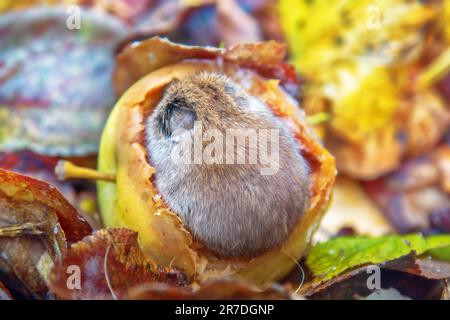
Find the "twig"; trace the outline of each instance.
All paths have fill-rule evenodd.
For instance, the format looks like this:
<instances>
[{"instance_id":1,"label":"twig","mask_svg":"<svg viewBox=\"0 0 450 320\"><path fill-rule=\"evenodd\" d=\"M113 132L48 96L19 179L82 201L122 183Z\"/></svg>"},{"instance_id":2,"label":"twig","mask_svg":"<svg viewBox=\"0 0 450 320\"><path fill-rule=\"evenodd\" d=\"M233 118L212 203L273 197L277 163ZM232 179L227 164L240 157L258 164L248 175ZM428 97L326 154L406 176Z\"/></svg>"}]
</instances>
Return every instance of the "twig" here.
<instances>
[{"instance_id":1,"label":"twig","mask_svg":"<svg viewBox=\"0 0 450 320\"><path fill-rule=\"evenodd\" d=\"M26 235L43 235L44 233L43 231L37 228L39 225L32 223L25 223L23 224L17 224L5 227L0 227L0 237L16 237Z\"/></svg>"}]
</instances>

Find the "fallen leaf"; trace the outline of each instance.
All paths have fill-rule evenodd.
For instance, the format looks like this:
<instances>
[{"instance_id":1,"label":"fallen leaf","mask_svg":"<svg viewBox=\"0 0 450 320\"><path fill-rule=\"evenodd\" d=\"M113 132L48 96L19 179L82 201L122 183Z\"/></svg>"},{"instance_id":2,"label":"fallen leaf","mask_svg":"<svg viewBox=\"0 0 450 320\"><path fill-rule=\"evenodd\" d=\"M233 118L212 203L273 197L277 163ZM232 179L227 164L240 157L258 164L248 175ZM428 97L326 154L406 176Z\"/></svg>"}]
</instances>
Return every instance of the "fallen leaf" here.
<instances>
[{"instance_id":1,"label":"fallen leaf","mask_svg":"<svg viewBox=\"0 0 450 320\"><path fill-rule=\"evenodd\" d=\"M114 74L114 84L117 95L123 94L132 84L145 75L163 66L189 59L201 59L210 60L221 59L226 63L243 67L255 70L265 77L280 80L282 85L290 92L295 92L298 96L300 82L293 67L283 61L286 54L286 48L284 44L274 41L270 41L259 43L248 43L238 44L226 49L222 49L209 47L191 46L187 46L173 43L165 39L158 37L152 37L152 38L139 42L132 43L124 48L122 52L117 55L117 59L116 68Z\"/></svg>"},{"instance_id":2,"label":"fallen leaf","mask_svg":"<svg viewBox=\"0 0 450 320\"><path fill-rule=\"evenodd\" d=\"M61 194L58 190L51 185L45 182L26 176L12 172L0 169L0 194L2 198L17 202L19 209L21 204L27 205L30 204L36 204L47 208L55 213L59 223L64 231L65 237L69 243L75 242L80 240L84 237L92 232L92 230L88 223L79 215L75 209Z\"/></svg>"},{"instance_id":3,"label":"fallen leaf","mask_svg":"<svg viewBox=\"0 0 450 320\"><path fill-rule=\"evenodd\" d=\"M340 285L348 280L361 274L365 272L369 267L374 265L365 265L365 266L352 269L346 271L326 281L320 281L316 279L311 275L310 280L305 283L299 290L299 294L310 297L316 294L321 293L327 289L336 285ZM351 282L349 291L352 296L356 291L352 283ZM343 296L347 296L349 292L340 292Z\"/></svg>"},{"instance_id":4,"label":"fallen leaf","mask_svg":"<svg viewBox=\"0 0 450 320\"><path fill-rule=\"evenodd\" d=\"M137 285L155 282L160 282L178 286L184 286L188 285L188 279L179 270L161 268L154 263L141 251L137 239L137 232L121 228L102 229L72 245L60 261L56 264L51 273L50 286L52 291L58 298L67 299L122 299L127 296L128 290ZM70 286L70 266L76 266L79 272L79 288L75 283L73 287Z\"/></svg>"},{"instance_id":5,"label":"fallen leaf","mask_svg":"<svg viewBox=\"0 0 450 320\"><path fill-rule=\"evenodd\" d=\"M427 252L430 256L438 260L450 262L450 246L445 246L447 247L442 247L429 250Z\"/></svg>"},{"instance_id":6,"label":"fallen leaf","mask_svg":"<svg viewBox=\"0 0 450 320\"><path fill-rule=\"evenodd\" d=\"M68 156L82 156L96 153L101 132L109 112L116 100L112 87L111 76L114 64L113 49L124 32L123 24L113 17L96 13L83 9L80 13L82 17L80 27L68 27L69 20L66 8L48 7L37 7L26 10L10 12L0 16L1 47L0 58L0 151L13 151L29 149L42 154Z\"/></svg>"},{"instance_id":7,"label":"fallen leaf","mask_svg":"<svg viewBox=\"0 0 450 320\"><path fill-rule=\"evenodd\" d=\"M186 288L175 287L162 283L152 283L136 287L130 290L128 299L137 300L244 300L259 300L292 299L291 294L281 286L273 285L265 289L260 289L246 283L241 280L224 278L207 282L203 284L196 290L190 290Z\"/></svg>"},{"instance_id":8,"label":"fallen leaf","mask_svg":"<svg viewBox=\"0 0 450 320\"><path fill-rule=\"evenodd\" d=\"M0 152L0 168L29 176L49 183L58 188L58 189L71 204L75 205L77 201L77 196L73 187L70 183L58 181L54 173L54 169L58 161L58 157L52 157L38 154L30 150L19 150L21 151L9 152Z\"/></svg>"},{"instance_id":9,"label":"fallen leaf","mask_svg":"<svg viewBox=\"0 0 450 320\"><path fill-rule=\"evenodd\" d=\"M393 260L409 254L413 251L418 255L422 254L429 250L450 245L450 235L440 235L425 237L418 234L404 235L406 236L391 235L374 238L364 237L340 237L317 245L312 248L306 260L308 266L315 276L317 283L331 279L349 269L353 269L359 266L371 264L378 264Z\"/></svg>"},{"instance_id":10,"label":"fallen leaf","mask_svg":"<svg viewBox=\"0 0 450 320\"><path fill-rule=\"evenodd\" d=\"M165 39L157 37L152 38L126 46L116 57L116 67L114 73L114 86L117 95L121 95L134 83L139 79L152 71L169 64L178 62L188 58L205 59L215 59L221 51L221 49L213 48L207 48L175 44Z\"/></svg>"},{"instance_id":11,"label":"fallen leaf","mask_svg":"<svg viewBox=\"0 0 450 320\"><path fill-rule=\"evenodd\" d=\"M443 279L450 278L450 263L445 261L441 261L430 257L418 257L414 254L410 254L403 257L388 262L383 265L384 268L406 272L412 274L423 277L429 279Z\"/></svg>"},{"instance_id":12,"label":"fallen leaf","mask_svg":"<svg viewBox=\"0 0 450 320\"><path fill-rule=\"evenodd\" d=\"M404 110L404 116L399 118L404 121L403 132L399 133L407 136L406 152L406 156L410 158L428 154L437 146L444 136L450 125L450 111L447 102L439 96L439 94L433 90L423 90L425 91L415 92L402 101L402 106L398 107ZM446 155L440 155L443 161L450 158L450 151L446 151Z\"/></svg>"},{"instance_id":13,"label":"fallen leaf","mask_svg":"<svg viewBox=\"0 0 450 320\"><path fill-rule=\"evenodd\" d=\"M322 282L317 282L313 279L307 282L300 289L298 293L303 295L311 299L340 299L356 299L369 295L375 288L368 287L368 281L374 274L375 268L380 268L380 283L381 288L395 288L401 291L402 294L415 299L436 299L442 290L443 281L448 269L444 273L440 273L440 277L433 276L429 277L425 274L418 275L417 270L410 268L412 264L404 264L406 269L401 270L400 265L397 265L397 271L395 268L391 269L385 264L374 265L370 264L348 270L329 280ZM438 265L442 262L436 261Z\"/></svg>"},{"instance_id":14,"label":"fallen leaf","mask_svg":"<svg viewBox=\"0 0 450 320\"><path fill-rule=\"evenodd\" d=\"M339 287L357 291L361 289L366 290L367 283L357 284L358 289L351 282L343 284L353 278L358 279L360 274L367 273L366 278L373 273L368 271L376 269L398 271L429 280L442 280L450 277L450 255L446 256L450 251L450 235L439 235L426 237L416 234L401 236L394 235L375 238L361 237L340 237L318 245L312 249L306 261L313 274L305 285L300 288L299 293L309 297L319 293L327 295L326 290L331 287L335 288ZM439 257L433 256L434 252L441 255ZM333 288L333 295L337 294Z\"/></svg>"},{"instance_id":15,"label":"fallen leaf","mask_svg":"<svg viewBox=\"0 0 450 320\"><path fill-rule=\"evenodd\" d=\"M431 232L446 232L446 214L450 209L450 201L446 188L449 180L446 173L446 168L450 162L450 148L448 144L442 144L427 155L405 161L396 171L382 178L365 182L362 185L367 194L375 203L397 231L401 233L420 231Z\"/></svg>"},{"instance_id":16,"label":"fallen leaf","mask_svg":"<svg viewBox=\"0 0 450 320\"><path fill-rule=\"evenodd\" d=\"M41 298L49 298L47 285L49 273L54 263L66 249L67 242L77 241L91 232L89 224L79 216L77 212L55 188L44 182L22 175L0 169L0 250L2 254L0 258L0 270L2 274L2 278L6 285L27 297Z\"/></svg>"},{"instance_id":17,"label":"fallen leaf","mask_svg":"<svg viewBox=\"0 0 450 320\"><path fill-rule=\"evenodd\" d=\"M99 223L98 210L96 206L96 192L94 183L87 180L68 180L64 181L58 180L55 174L55 166L61 158L42 155L29 150L22 150L11 152L0 152L0 168L29 176L46 182L57 188L68 202L75 207L82 216L89 221L89 223L97 228L101 228L101 223ZM84 167L92 168L96 166L96 156L69 158L73 162Z\"/></svg>"},{"instance_id":18,"label":"fallen leaf","mask_svg":"<svg viewBox=\"0 0 450 320\"><path fill-rule=\"evenodd\" d=\"M420 59L439 41L431 41L432 35L441 33L443 24L439 22L439 13L443 11L443 3L393 1L377 2L367 0L330 2L321 0L292 2L287 0L277 2L291 59L302 77L306 79L304 94L304 107L307 113L326 112L330 115L326 126L321 126L326 146L336 158L336 164L339 172L358 180L372 180L381 177L397 169L405 158L426 154L441 141L450 122L450 115L446 102L431 86L418 90L413 83L418 74L426 70L427 63Z\"/></svg>"},{"instance_id":19,"label":"fallen leaf","mask_svg":"<svg viewBox=\"0 0 450 320\"><path fill-rule=\"evenodd\" d=\"M282 26L285 33L286 41L289 45L292 58L298 69L313 78L323 80L338 70L333 68L340 63L351 63L357 60L363 60L367 64L374 60L379 64L387 64L404 63L418 57L420 52L424 26L435 16L435 7L421 2L387 1L379 1L375 3L371 0L330 2L326 0L304 1L295 1L282 0L278 2Z\"/></svg>"}]
</instances>

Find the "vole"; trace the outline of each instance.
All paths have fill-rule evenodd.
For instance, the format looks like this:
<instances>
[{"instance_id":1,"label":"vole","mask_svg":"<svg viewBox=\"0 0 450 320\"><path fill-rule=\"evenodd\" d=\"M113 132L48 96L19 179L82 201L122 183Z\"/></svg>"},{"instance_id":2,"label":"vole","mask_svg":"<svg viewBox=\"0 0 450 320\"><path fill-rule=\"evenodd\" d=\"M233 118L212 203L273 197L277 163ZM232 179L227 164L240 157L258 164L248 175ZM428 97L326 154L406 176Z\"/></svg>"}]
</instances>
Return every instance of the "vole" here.
<instances>
[{"instance_id":1,"label":"vole","mask_svg":"<svg viewBox=\"0 0 450 320\"><path fill-rule=\"evenodd\" d=\"M284 124L259 100L251 96L229 78L219 73L202 72L180 79L176 79L167 85L161 99L146 121L146 144L150 164L155 168L154 183L171 210L176 213L195 238L218 256L223 258L242 257L254 257L283 244L307 208L310 197L310 170L300 151L300 146ZM274 132L275 139L266 138L267 145L259 135L257 143L248 138L245 144L238 145L237 138L227 139L229 132L235 130L247 133L249 129L255 132ZM248 161L253 151L270 153L271 148L277 152L270 159L275 170L263 173L269 166L259 161ZM195 159L199 152L204 154L208 147L219 135L223 136L222 146L218 140L217 148L211 152L212 160L205 156ZM211 137L209 141L201 141L199 149L192 144L199 134ZM174 161L171 154L191 154L186 162ZM226 157L230 155L236 157L232 163Z\"/></svg>"}]
</instances>

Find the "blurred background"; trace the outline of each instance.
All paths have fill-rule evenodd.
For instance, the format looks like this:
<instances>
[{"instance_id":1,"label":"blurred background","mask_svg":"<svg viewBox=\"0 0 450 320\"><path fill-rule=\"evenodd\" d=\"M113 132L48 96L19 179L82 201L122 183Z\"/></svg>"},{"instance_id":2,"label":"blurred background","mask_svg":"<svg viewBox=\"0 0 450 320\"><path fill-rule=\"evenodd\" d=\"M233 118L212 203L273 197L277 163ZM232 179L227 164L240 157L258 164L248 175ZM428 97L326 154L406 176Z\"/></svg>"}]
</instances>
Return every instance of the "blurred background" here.
<instances>
[{"instance_id":1,"label":"blurred background","mask_svg":"<svg viewBox=\"0 0 450 320\"><path fill-rule=\"evenodd\" d=\"M112 72L115 64L115 56L126 44L155 35L164 36L179 43L227 47L237 43L272 39L286 43L289 53L288 60L295 65L302 83L301 92L295 92L319 137L336 158L339 175L334 193L334 201L316 237L320 241L341 234L375 235L421 231L426 234L450 232L450 1L350 0L258 0L166 0L80 0L64 1L0 0L0 167L34 176L54 184L95 225L100 226L95 197L95 186L85 181L59 182L54 175L54 166L59 159L68 159L79 165L95 167L98 144L104 123L117 98L113 90Z\"/></svg>"}]
</instances>

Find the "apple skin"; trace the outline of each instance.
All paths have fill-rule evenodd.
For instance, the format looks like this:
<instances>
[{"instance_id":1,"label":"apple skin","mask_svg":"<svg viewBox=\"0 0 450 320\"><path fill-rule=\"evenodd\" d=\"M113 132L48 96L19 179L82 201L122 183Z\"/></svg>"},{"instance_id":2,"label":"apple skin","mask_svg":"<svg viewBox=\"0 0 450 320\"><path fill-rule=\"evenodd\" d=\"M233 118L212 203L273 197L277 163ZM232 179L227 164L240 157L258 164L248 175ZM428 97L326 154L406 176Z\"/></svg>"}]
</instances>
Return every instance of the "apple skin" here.
<instances>
[{"instance_id":1,"label":"apple skin","mask_svg":"<svg viewBox=\"0 0 450 320\"><path fill-rule=\"evenodd\" d=\"M182 61L162 67L151 72L132 85L122 96L111 113L104 130L101 141L98 162L98 171L116 176L116 183L108 182L98 182L98 196L102 218L106 227L126 227L138 232L141 248L159 265L179 268L190 277L198 281L229 275L237 275L256 285L262 285L284 278L296 265L296 261L307 253L314 233L317 229L331 199L331 192L336 173L334 159L328 151L322 147L311 129L307 127L303 112L299 108L296 101L281 88L278 80L268 79L259 75L256 71L231 64L222 64L218 60ZM200 243L196 242L177 216L167 208L152 183L152 175L155 171L146 160L147 152L144 146L144 129L145 119L161 98L164 87L174 78L180 78L205 70L224 73L239 84L250 94L256 96L267 104L278 117L286 121L289 127L302 146L302 152L309 164L312 171L311 198L309 207L283 245L252 259L235 258L231 259L219 259Z\"/></svg>"}]
</instances>

